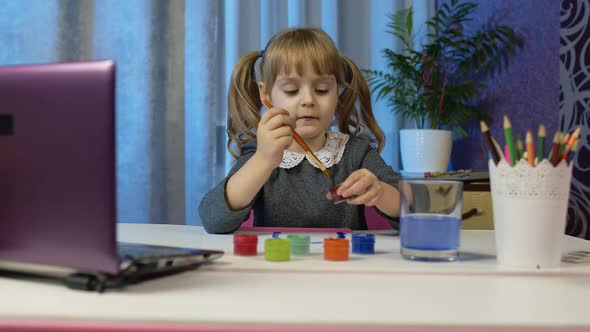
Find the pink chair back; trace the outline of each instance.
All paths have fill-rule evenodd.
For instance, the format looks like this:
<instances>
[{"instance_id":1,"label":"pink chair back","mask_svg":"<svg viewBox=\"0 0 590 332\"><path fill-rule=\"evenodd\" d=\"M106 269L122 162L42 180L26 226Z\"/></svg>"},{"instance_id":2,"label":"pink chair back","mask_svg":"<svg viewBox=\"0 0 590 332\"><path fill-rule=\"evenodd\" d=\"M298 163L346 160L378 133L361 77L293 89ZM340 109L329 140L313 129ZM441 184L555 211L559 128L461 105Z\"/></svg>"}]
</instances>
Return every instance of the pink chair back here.
<instances>
[{"instance_id":1,"label":"pink chair back","mask_svg":"<svg viewBox=\"0 0 590 332\"><path fill-rule=\"evenodd\" d=\"M365 206L365 216L368 230L389 230L393 229L386 219L377 212L374 207L369 207ZM249 218L239 227L238 231L252 231L257 229L253 224L253 212L251 212ZM288 231L293 232L307 232L314 231L317 229L295 228L289 228ZM351 231L348 229L319 229L318 227L317 231L322 232L339 231L343 231L348 230L349 233ZM285 229L278 227L271 227L269 228L265 228L265 230L270 231L285 231Z\"/></svg>"}]
</instances>

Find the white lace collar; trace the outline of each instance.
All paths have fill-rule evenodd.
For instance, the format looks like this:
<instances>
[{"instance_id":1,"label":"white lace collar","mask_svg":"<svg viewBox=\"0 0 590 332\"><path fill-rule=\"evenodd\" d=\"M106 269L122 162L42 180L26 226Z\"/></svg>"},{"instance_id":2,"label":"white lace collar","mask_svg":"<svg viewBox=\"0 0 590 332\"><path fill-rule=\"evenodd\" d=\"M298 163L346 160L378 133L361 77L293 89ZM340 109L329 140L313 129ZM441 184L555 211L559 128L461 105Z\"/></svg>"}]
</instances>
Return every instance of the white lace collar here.
<instances>
[{"instance_id":1,"label":"white lace collar","mask_svg":"<svg viewBox=\"0 0 590 332\"><path fill-rule=\"evenodd\" d=\"M338 132L328 132L325 145L318 151L315 154L325 167L328 168L338 163L341 159L347 143L349 139L349 135ZM314 167L319 168L311 158L307 154L303 154L287 150L285 150L283 154L283 158L279 167L285 169L293 168L302 162L305 157Z\"/></svg>"}]
</instances>

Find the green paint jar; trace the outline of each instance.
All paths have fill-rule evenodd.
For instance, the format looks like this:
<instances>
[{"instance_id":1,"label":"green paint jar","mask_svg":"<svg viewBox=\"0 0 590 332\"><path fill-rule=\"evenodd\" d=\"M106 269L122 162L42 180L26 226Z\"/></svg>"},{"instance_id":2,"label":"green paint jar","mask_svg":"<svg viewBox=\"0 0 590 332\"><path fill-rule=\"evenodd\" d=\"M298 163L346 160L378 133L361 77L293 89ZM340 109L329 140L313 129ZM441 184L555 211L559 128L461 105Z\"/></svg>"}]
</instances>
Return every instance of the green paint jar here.
<instances>
[{"instance_id":1,"label":"green paint jar","mask_svg":"<svg viewBox=\"0 0 590 332\"><path fill-rule=\"evenodd\" d=\"M310 236L308 235L298 235L292 234L287 236L287 238L291 243L291 254L300 256L304 255L308 255L310 251Z\"/></svg>"}]
</instances>

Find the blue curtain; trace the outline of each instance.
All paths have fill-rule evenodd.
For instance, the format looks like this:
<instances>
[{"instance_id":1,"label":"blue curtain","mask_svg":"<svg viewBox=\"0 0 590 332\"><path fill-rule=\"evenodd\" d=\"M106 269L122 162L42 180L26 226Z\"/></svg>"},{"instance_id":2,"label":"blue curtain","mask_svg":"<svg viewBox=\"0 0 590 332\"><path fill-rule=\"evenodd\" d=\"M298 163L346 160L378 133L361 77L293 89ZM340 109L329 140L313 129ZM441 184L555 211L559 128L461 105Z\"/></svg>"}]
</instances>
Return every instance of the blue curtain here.
<instances>
[{"instance_id":1,"label":"blue curtain","mask_svg":"<svg viewBox=\"0 0 590 332\"><path fill-rule=\"evenodd\" d=\"M386 33L386 14L411 5L416 9L416 26L433 11L435 1L381 0L362 1L350 0L128 0L3 0L0 4L0 65L72 61L110 58L117 62L117 174L118 222L200 224L197 212L197 206L203 194L223 177L231 165L232 159L225 149L226 97L227 85L233 66L243 54L263 47L271 36L285 27L312 25L321 27L331 35L343 53L347 54L362 68L382 68L381 48L395 47L393 37ZM376 103L375 110L378 120L386 134L387 143L382 155L394 168L399 169L397 132L402 122L388 111L384 104Z\"/></svg>"}]
</instances>

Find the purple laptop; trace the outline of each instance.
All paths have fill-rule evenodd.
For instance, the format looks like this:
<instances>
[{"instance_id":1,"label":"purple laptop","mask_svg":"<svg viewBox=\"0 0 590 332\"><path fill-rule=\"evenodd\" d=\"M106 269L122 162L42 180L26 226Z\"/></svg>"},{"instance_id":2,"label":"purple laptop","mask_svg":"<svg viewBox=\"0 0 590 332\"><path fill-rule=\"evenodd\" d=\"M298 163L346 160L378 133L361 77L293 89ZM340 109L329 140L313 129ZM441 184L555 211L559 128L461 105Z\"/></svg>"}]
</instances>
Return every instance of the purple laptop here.
<instances>
[{"instance_id":1,"label":"purple laptop","mask_svg":"<svg viewBox=\"0 0 590 332\"><path fill-rule=\"evenodd\" d=\"M132 252L122 254L127 258L122 260L116 238L115 129L115 63L104 61L8 66L0 66L0 198L0 261L18 262L71 268L86 274L112 277L123 283L138 277L122 274L140 270L145 275L162 274L161 264L171 271L218 258L223 253L215 251L178 248L149 247L147 257L143 253L144 248L132 247ZM163 254L152 250L164 250ZM158 259L152 264L154 257Z\"/></svg>"}]
</instances>

